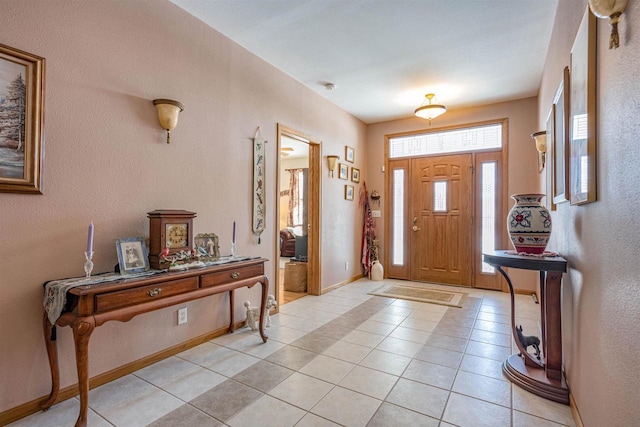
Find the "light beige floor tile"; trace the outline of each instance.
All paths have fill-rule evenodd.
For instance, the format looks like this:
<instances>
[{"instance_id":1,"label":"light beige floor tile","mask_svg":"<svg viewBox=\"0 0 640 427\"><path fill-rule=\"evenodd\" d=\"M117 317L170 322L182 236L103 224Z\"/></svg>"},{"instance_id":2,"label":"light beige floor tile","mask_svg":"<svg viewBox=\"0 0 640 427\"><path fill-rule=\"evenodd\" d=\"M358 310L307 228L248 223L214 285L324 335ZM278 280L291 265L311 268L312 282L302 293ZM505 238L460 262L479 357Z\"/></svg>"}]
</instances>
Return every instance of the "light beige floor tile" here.
<instances>
[{"instance_id":1,"label":"light beige floor tile","mask_svg":"<svg viewBox=\"0 0 640 427\"><path fill-rule=\"evenodd\" d=\"M422 361L429 362L457 369L460 364L464 354L462 353L436 347L425 345L414 358Z\"/></svg>"},{"instance_id":2,"label":"light beige floor tile","mask_svg":"<svg viewBox=\"0 0 640 427\"><path fill-rule=\"evenodd\" d=\"M207 363L220 359L234 353L234 351L226 347L209 342L204 343L178 354L175 356L180 358L202 366Z\"/></svg>"},{"instance_id":3,"label":"light beige floor tile","mask_svg":"<svg viewBox=\"0 0 640 427\"><path fill-rule=\"evenodd\" d=\"M573 427L575 424L569 405L560 404L533 394L517 386L512 386L513 400L513 409L542 418Z\"/></svg>"},{"instance_id":4,"label":"light beige floor tile","mask_svg":"<svg viewBox=\"0 0 640 427\"><path fill-rule=\"evenodd\" d=\"M284 313L281 313L275 316L272 316L272 324L275 324L288 327L306 332L311 332L321 326L327 322L322 322L310 320L303 317L288 315Z\"/></svg>"},{"instance_id":5,"label":"light beige floor tile","mask_svg":"<svg viewBox=\"0 0 640 427\"><path fill-rule=\"evenodd\" d=\"M512 411L513 421L513 427L559 427L564 426L564 424L560 424L531 415L516 410Z\"/></svg>"},{"instance_id":6,"label":"light beige floor tile","mask_svg":"<svg viewBox=\"0 0 640 427\"><path fill-rule=\"evenodd\" d=\"M380 400L384 400L388 393L396 383L399 377L376 370L360 366L357 366L343 378L338 385L344 388L361 393Z\"/></svg>"},{"instance_id":7,"label":"light beige floor tile","mask_svg":"<svg viewBox=\"0 0 640 427\"><path fill-rule=\"evenodd\" d=\"M384 402L367 425L367 427L378 427L403 426L438 427L439 421L435 419L401 407L388 403Z\"/></svg>"},{"instance_id":8,"label":"light beige floor tile","mask_svg":"<svg viewBox=\"0 0 640 427\"><path fill-rule=\"evenodd\" d=\"M310 376L299 373L295 373L271 390L268 394L293 405L308 411L324 397L334 386L334 385Z\"/></svg>"},{"instance_id":9,"label":"light beige floor tile","mask_svg":"<svg viewBox=\"0 0 640 427\"><path fill-rule=\"evenodd\" d=\"M482 304L479 311L493 313L497 314L510 315L510 303L495 303L495 301L491 304Z\"/></svg>"},{"instance_id":10,"label":"light beige floor tile","mask_svg":"<svg viewBox=\"0 0 640 427\"><path fill-rule=\"evenodd\" d=\"M396 315L401 316L407 316L411 314L411 313L415 311L411 308L398 306L396 305L391 305L379 311L382 313L387 313Z\"/></svg>"},{"instance_id":11,"label":"light beige floor tile","mask_svg":"<svg viewBox=\"0 0 640 427\"><path fill-rule=\"evenodd\" d=\"M444 410L449 395L449 391L407 379L400 378L387 397L386 401L394 404L420 413L435 418L440 419Z\"/></svg>"},{"instance_id":12,"label":"light beige floor tile","mask_svg":"<svg viewBox=\"0 0 640 427\"><path fill-rule=\"evenodd\" d=\"M509 381L503 374L503 367L504 361L502 361L476 356L469 354L465 354L460 365L460 370L470 372L504 381Z\"/></svg>"},{"instance_id":13,"label":"light beige floor tile","mask_svg":"<svg viewBox=\"0 0 640 427\"><path fill-rule=\"evenodd\" d=\"M464 353L473 355L492 359L504 362L512 353L510 348L499 346L494 345L486 343L482 343L477 341L469 341Z\"/></svg>"},{"instance_id":14,"label":"light beige floor tile","mask_svg":"<svg viewBox=\"0 0 640 427\"><path fill-rule=\"evenodd\" d=\"M336 384L342 380L356 365L345 361L322 355L319 355L298 371L333 384Z\"/></svg>"},{"instance_id":15,"label":"light beige floor tile","mask_svg":"<svg viewBox=\"0 0 640 427\"><path fill-rule=\"evenodd\" d=\"M340 340L333 344L322 353L323 355L332 357L356 364L360 362L372 349L368 347L363 346Z\"/></svg>"},{"instance_id":16,"label":"light beige floor tile","mask_svg":"<svg viewBox=\"0 0 640 427\"><path fill-rule=\"evenodd\" d=\"M193 399L228 379L224 376L199 366L195 369L190 371L179 377L174 378L158 386L180 399L187 402Z\"/></svg>"},{"instance_id":17,"label":"light beige floor tile","mask_svg":"<svg viewBox=\"0 0 640 427\"><path fill-rule=\"evenodd\" d=\"M496 333L500 333L511 336L511 325L509 324L494 322L483 320L476 320L474 326L473 324L474 329L482 330Z\"/></svg>"},{"instance_id":18,"label":"light beige floor tile","mask_svg":"<svg viewBox=\"0 0 640 427\"><path fill-rule=\"evenodd\" d=\"M457 375L452 390L457 393L483 400L511 408L511 383L465 371L460 371Z\"/></svg>"},{"instance_id":19,"label":"light beige floor tile","mask_svg":"<svg viewBox=\"0 0 640 427\"><path fill-rule=\"evenodd\" d=\"M436 328L438 326L438 322L424 319L420 319L415 317L408 317L398 326L408 328L429 332L433 332Z\"/></svg>"},{"instance_id":20,"label":"light beige floor tile","mask_svg":"<svg viewBox=\"0 0 640 427\"><path fill-rule=\"evenodd\" d=\"M377 410L382 402L374 398L339 387L335 387L316 405L312 408L311 412L329 420L345 426L356 427L364 427Z\"/></svg>"},{"instance_id":21,"label":"light beige floor tile","mask_svg":"<svg viewBox=\"0 0 640 427\"><path fill-rule=\"evenodd\" d=\"M132 375L128 375L117 380L99 387L90 392L90 407L97 413L112 424L119 426L129 426L133 427L144 426L160 418L181 406L185 403L164 391Z\"/></svg>"},{"instance_id":22,"label":"light beige floor tile","mask_svg":"<svg viewBox=\"0 0 640 427\"><path fill-rule=\"evenodd\" d=\"M380 312L370 318L369 320L372 320L390 324L396 326L402 323L406 318L406 316Z\"/></svg>"},{"instance_id":23,"label":"light beige floor tile","mask_svg":"<svg viewBox=\"0 0 640 427\"><path fill-rule=\"evenodd\" d=\"M409 365L402 375L403 378L405 378L448 390L450 390L454 382L456 375L456 369L414 359Z\"/></svg>"},{"instance_id":24,"label":"light beige floor tile","mask_svg":"<svg viewBox=\"0 0 640 427\"><path fill-rule=\"evenodd\" d=\"M395 338L392 337L388 337L378 345L376 349L396 354L407 357L413 357L422 348L421 344Z\"/></svg>"},{"instance_id":25,"label":"light beige floor tile","mask_svg":"<svg viewBox=\"0 0 640 427\"><path fill-rule=\"evenodd\" d=\"M393 331L396 327L396 325L391 324L377 321L373 320L368 320L356 327L357 330L361 330L363 331L381 335L386 336Z\"/></svg>"},{"instance_id":26,"label":"light beige floor tile","mask_svg":"<svg viewBox=\"0 0 640 427\"><path fill-rule=\"evenodd\" d=\"M477 341L510 348L511 344L511 335L506 335L504 334L487 331L477 329L473 329L469 340Z\"/></svg>"},{"instance_id":27,"label":"light beige floor tile","mask_svg":"<svg viewBox=\"0 0 640 427\"><path fill-rule=\"evenodd\" d=\"M185 374L199 367L196 365L183 359L176 357L169 357L169 358L162 360L135 372L136 376L158 386L170 380Z\"/></svg>"},{"instance_id":28,"label":"light beige floor tile","mask_svg":"<svg viewBox=\"0 0 640 427\"><path fill-rule=\"evenodd\" d=\"M260 361L260 359L231 349L231 353L225 355L214 360L204 364L203 366L227 377L231 377L245 369Z\"/></svg>"},{"instance_id":29,"label":"light beige floor tile","mask_svg":"<svg viewBox=\"0 0 640 427\"><path fill-rule=\"evenodd\" d=\"M340 425L323 418L311 413L307 413L297 425L296 423L296 427L340 427Z\"/></svg>"},{"instance_id":30,"label":"light beige floor tile","mask_svg":"<svg viewBox=\"0 0 640 427\"><path fill-rule=\"evenodd\" d=\"M305 335L307 332L296 329L291 328L284 326L273 326L268 329L269 341L273 340L287 344L289 344L294 341Z\"/></svg>"},{"instance_id":31,"label":"light beige floor tile","mask_svg":"<svg viewBox=\"0 0 640 427\"><path fill-rule=\"evenodd\" d=\"M511 322L511 317L508 315L498 314L487 312L479 312L477 315L477 319L482 320L501 323L510 324Z\"/></svg>"},{"instance_id":32,"label":"light beige floor tile","mask_svg":"<svg viewBox=\"0 0 640 427\"><path fill-rule=\"evenodd\" d=\"M267 357L284 347L286 344L281 342L269 339L265 344L256 332L256 336L252 340L243 342L242 344L238 346L237 350L262 359Z\"/></svg>"},{"instance_id":33,"label":"light beige floor tile","mask_svg":"<svg viewBox=\"0 0 640 427\"><path fill-rule=\"evenodd\" d=\"M254 402L241 411L225 423L231 427L253 427L257 426L266 427L287 427L294 426L305 415L305 411L287 403L267 395L265 395Z\"/></svg>"},{"instance_id":34,"label":"light beige floor tile","mask_svg":"<svg viewBox=\"0 0 640 427\"><path fill-rule=\"evenodd\" d=\"M371 348L374 348L378 345L384 340L384 336L377 334L360 330L353 330L341 339L348 342Z\"/></svg>"},{"instance_id":35,"label":"light beige floor tile","mask_svg":"<svg viewBox=\"0 0 640 427\"><path fill-rule=\"evenodd\" d=\"M431 335L431 333L423 330L414 329L407 327L399 326L388 336L420 344L423 344L427 342Z\"/></svg>"},{"instance_id":36,"label":"light beige floor tile","mask_svg":"<svg viewBox=\"0 0 640 427\"><path fill-rule=\"evenodd\" d=\"M418 309L413 311L408 315L408 319L416 319L425 320L437 323L443 318L445 312L436 312L429 310L424 310Z\"/></svg>"},{"instance_id":37,"label":"light beige floor tile","mask_svg":"<svg viewBox=\"0 0 640 427\"><path fill-rule=\"evenodd\" d=\"M373 349L359 364L361 366L366 367L388 373L393 375L400 376L404 371L411 361L411 358L387 352Z\"/></svg>"},{"instance_id":38,"label":"light beige floor tile","mask_svg":"<svg viewBox=\"0 0 640 427\"><path fill-rule=\"evenodd\" d=\"M510 409L484 401L455 393L451 393L442 420L461 427L511 427L511 413Z\"/></svg>"},{"instance_id":39,"label":"light beige floor tile","mask_svg":"<svg viewBox=\"0 0 640 427\"><path fill-rule=\"evenodd\" d=\"M7 427L40 427L63 426L73 426L78 418L80 404L79 400L75 398L71 398L56 404L51 407L46 411L40 411L7 425ZM88 416L88 427L109 427L112 425L98 415L93 410L89 409Z\"/></svg>"}]
</instances>

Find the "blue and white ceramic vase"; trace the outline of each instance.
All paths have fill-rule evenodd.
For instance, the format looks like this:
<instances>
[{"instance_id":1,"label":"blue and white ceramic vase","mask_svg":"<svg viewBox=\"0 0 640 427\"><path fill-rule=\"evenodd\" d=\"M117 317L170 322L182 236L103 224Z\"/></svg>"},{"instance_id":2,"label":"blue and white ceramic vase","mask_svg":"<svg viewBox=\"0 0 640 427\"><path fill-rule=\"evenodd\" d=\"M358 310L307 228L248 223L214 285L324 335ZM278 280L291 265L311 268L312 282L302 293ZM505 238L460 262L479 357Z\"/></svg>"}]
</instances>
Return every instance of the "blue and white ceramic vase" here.
<instances>
[{"instance_id":1,"label":"blue and white ceramic vase","mask_svg":"<svg viewBox=\"0 0 640 427\"><path fill-rule=\"evenodd\" d=\"M511 196L516 202L509 214L507 220L507 227L510 239L515 249L518 253L534 254L543 254L547 245L552 230L550 212L542 205L541 200L544 194L516 194Z\"/></svg>"}]
</instances>

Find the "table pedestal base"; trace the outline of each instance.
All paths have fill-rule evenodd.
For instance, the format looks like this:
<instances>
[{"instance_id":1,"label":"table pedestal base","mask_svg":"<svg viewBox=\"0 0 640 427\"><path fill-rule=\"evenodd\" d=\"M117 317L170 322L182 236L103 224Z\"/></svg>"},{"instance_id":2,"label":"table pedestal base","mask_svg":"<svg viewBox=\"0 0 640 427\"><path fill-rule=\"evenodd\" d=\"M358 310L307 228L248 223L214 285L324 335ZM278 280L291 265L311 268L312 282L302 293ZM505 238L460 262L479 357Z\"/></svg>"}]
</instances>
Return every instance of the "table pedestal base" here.
<instances>
[{"instance_id":1,"label":"table pedestal base","mask_svg":"<svg viewBox=\"0 0 640 427\"><path fill-rule=\"evenodd\" d=\"M504 373L513 383L530 392L550 400L565 404L569 404L569 390L564 379L557 380L547 377L544 369L526 366L522 357L517 354L513 354L504 362L503 369Z\"/></svg>"}]
</instances>

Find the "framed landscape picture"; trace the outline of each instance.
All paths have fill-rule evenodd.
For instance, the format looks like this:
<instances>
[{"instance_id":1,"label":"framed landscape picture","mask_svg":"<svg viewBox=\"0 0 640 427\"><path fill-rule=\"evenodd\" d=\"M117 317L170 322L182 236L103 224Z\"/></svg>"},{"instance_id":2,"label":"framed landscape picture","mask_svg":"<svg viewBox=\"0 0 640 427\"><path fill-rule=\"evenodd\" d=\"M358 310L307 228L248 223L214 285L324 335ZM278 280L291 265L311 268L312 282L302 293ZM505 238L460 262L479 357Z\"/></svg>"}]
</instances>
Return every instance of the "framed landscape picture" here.
<instances>
[{"instance_id":1,"label":"framed landscape picture","mask_svg":"<svg viewBox=\"0 0 640 427\"><path fill-rule=\"evenodd\" d=\"M569 155L568 151L569 145L569 84L569 67L565 67L563 74L563 79L560 84L554 99L554 120L555 124L553 138L553 143L551 147L552 154L550 168L552 174L551 185L553 202L556 204L564 202L568 200L569 176Z\"/></svg>"},{"instance_id":2,"label":"framed landscape picture","mask_svg":"<svg viewBox=\"0 0 640 427\"><path fill-rule=\"evenodd\" d=\"M341 179L348 180L349 176L348 169L349 171L349 169L348 165L341 163L339 165L339 178Z\"/></svg>"},{"instance_id":3,"label":"framed landscape picture","mask_svg":"<svg viewBox=\"0 0 640 427\"><path fill-rule=\"evenodd\" d=\"M0 192L34 193L41 194L41 176L43 119L44 59L40 57L0 44Z\"/></svg>"},{"instance_id":4,"label":"framed landscape picture","mask_svg":"<svg viewBox=\"0 0 640 427\"><path fill-rule=\"evenodd\" d=\"M345 191L344 198L347 200L353 201L354 199L354 186L350 185L345 185Z\"/></svg>"},{"instance_id":5,"label":"framed landscape picture","mask_svg":"<svg viewBox=\"0 0 640 427\"><path fill-rule=\"evenodd\" d=\"M357 183L361 182L360 181L360 170L354 167L352 167L351 170L351 181Z\"/></svg>"},{"instance_id":6,"label":"framed landscape picture","mask_svg":"<svg viewBox=\"0 0 640 427\"><path fill-rule=\"evenodd\" d=\"M347 146L345 146L345 160L351 163L354 163L355 161L355 152L354 148Z\"/></svg>"}]
</instances>

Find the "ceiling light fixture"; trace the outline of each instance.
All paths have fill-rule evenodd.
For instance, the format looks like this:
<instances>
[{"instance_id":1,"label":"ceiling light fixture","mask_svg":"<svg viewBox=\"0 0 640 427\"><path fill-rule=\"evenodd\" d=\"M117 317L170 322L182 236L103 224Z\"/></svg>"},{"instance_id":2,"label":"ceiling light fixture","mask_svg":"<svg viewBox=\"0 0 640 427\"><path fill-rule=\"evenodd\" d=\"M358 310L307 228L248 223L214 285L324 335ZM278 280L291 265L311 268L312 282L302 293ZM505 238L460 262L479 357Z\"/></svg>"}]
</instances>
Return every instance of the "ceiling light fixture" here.
<instances>
[{"instance_id":1,"label":"ceiling light fixture","mask_svg":"<svg viewBox=\"0 0 640 427\"><path fill-rule=\"evenodd\" d=\"M326 83L324 86L327 91L331 91L335 89L336 87L336 85L332 83Z\"/></svg>"},{"instance_id":2,"label":"ceiling light fixture","mask_svg":"<svg viewBox=\"0 0 640 427\"><path fill-rule=\"evenodd\" d=\"M444 105L437 104L433 104L433 99L435 95L430 93L425 95L425 100L421 106L414 111L415 115L421 118L429 120L429 125L431 125L431 120L445 113L447 109Z\"/></svg>"}]
</instances>

